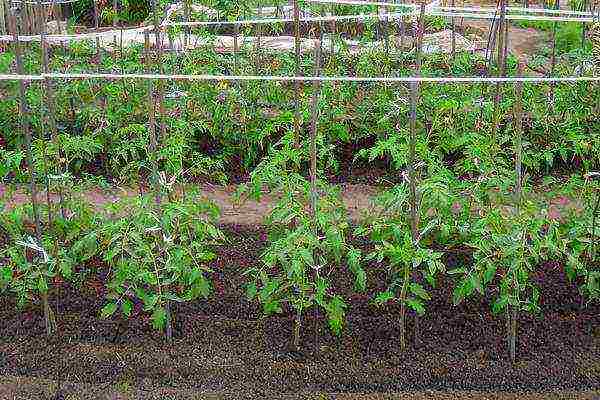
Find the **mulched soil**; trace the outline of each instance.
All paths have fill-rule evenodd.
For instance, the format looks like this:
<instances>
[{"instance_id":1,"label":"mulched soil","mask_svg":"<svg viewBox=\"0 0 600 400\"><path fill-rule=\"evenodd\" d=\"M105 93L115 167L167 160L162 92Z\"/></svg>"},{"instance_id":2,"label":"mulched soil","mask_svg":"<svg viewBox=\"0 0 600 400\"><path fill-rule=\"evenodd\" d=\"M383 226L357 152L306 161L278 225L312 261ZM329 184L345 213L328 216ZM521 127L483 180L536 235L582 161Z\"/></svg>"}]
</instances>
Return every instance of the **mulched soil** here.
<instances>
[{"instance_id":1,"label":"mulched soil","mask_svg":"<svg viewBox=\"0 0 600 400\"><path fill-rule=\"evenodd\" d=\"M553 263L542 266L534 278L542 287L541 316L520 315L516 365L512 365L507 356L504 318L490 314L488 300L476 298L454 308L451 301L452 286L449 278L444 278L433 291L427 314L419 320L420 341L414 338L414 317L409 318L410 349L403 353L399 351L398 307L379 308L369 303L367 295L352 295L352 284L342 271L334 272L334 284L351 305L345 329L340 338L328 333L322 313L317 315L318 339L315 343L315 316L309 311L303 325L303 353L290 352L292 317L289 313L263 319L258 306L245 300L242 273L258 259L266 237L264 227L228 225L223 227L232 239L232 245L222 247L214 266L215 294L209 300L176 306L175 343L166 345L160 334L152 331L149 319L137 311L127 325L117 320L102 320L98 316L103 300L102 282L106 271L101 266L79 290L63 284L57 306L60 335L55 339L45 340L40 310L32 307L18 313L11 299L0 297L0 376L7 377L0 390L26 398L46 398L56 392L56 380L61 380L63 398L285 398L369 398L351 396L360 393L427 393L484 392L471 398L489 398L484 393L497 392L527 393L528 398L562 398L567 391L577 393L568 398L594 398L592 391L600 388L600 307L594 304L582 309L576 286L566 281L560 265ZM385 286L385 273L375 265L367 265L370 293ZM460 259L448 253L445 260L450 267ZM318 393L341 393L347 396L319 397ZM123 332L112 342L120 325ZM370 244L357 242L366 251Z\"/></svg>"}]
</instances>

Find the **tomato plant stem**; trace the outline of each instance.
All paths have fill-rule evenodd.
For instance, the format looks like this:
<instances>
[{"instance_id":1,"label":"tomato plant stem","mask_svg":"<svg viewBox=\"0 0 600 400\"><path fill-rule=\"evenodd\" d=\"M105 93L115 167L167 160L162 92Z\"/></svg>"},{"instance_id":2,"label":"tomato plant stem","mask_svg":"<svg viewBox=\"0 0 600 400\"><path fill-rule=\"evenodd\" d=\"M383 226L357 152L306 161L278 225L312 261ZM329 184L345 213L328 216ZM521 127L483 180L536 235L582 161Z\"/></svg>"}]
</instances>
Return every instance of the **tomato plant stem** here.
<instances>
[{"instance_id":1,"label":"tomato plant stem","mask_svg":"<svg viewBox=\"0 0 600 400\"><path fill-rule=\"evenodd\" d=\"M514 363L516 359L516 346L517 324L517 306L511 307L510 326L510 354L511 362Z\"/></svg>"},{"instance_id":2,"label":"tomato plant stem","mask_svg":"<svg viewBox=\"0 0 600 400\"><path fill-rule=\"evenodd\" d=\"M297 352L301 350L300 338L301 318L301 308L299 305L296 309L296 313L294 323L294 327L293 340L294 348Z\"/></svg>"}]
</instances>

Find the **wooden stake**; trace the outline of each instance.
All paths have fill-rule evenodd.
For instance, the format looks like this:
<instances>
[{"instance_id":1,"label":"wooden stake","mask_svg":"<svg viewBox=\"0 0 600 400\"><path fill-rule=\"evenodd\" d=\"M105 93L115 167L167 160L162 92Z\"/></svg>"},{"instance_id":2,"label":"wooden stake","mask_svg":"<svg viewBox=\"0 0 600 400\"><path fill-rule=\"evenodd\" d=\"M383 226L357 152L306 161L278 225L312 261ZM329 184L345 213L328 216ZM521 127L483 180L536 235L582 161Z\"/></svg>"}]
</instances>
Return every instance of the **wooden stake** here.
<instances>
[{"instance_id":1,"label":"wooden stake","mask_svg":"<svg viewBox=\"0 0 600 400\"><path fill-rule=\"evenodd\" d=\"M320 90L320 82L314 80L313 85L313 91L311 101L311 122L310 145L310 209L314 227L315 234L318 226L316 218L318 211L317 175L317 138L318 116L318 105ZM319 41L315 45L314 53L315 57L315 76L319 76L321 63L321 50L322 32ZM314 306L314 321L315 351L318 351L318 311L316 306ZM319 279L319 270L316 268L316 279ZM323 30L319 29L320 33Z\"/></svg>"},{"instance_id":2,"label":"wooden stake","mask_svg":"<svg viewBox=\"0 0 600 400\"><path fill-rule=\"evenodd\" d=\"M556 20L553 24L552 35L551 33L552 49L550 65L550 76L552 77L554 76L556 61L556 44L557 24ZM551 107L554 108L554 104L555 86L557 85L553 81L550 86L551 86L550 91L550 95L549 93ZM556 10L560 9L560 0L556 0L555 8Z\"/></svg>"},{"instance_id":3,"label":"wooden stake","mask_svg":"<svg viewBox=\"0 0 600 400\"><path fill-rule=\"evenodd\" d=\"M36 238L41 242L41 226L38 207L38 194L35 175L32 152L32 135L29 123L28 117L30 113L27 103L26 96L26 82L20 79L19 84L19 107L20 123L21 129L25 136L25 148L26 158L30 180L30 185L31 199L34 217ZM17 19L14 14L9 13L9 20L10 30L12 31L17 70L17 74L24 75L21 46L19 38Z\"/></svg>"},{"instance_id":4,"label":"wooden stake","mask_svg":"<svg viewBox=\"0 0 600 400\"><path fill-rule=\"evenodd\" d=\"M26 85L25 81L19 80L19 105L20 125L25 137L25 149L27 166L30 178L30 194L35 227L35 236L38 244L42 244L42 231L38 201L38 194L35 176L35 167L33 162L32 147L32 135L28 119L29 111L26 98ZM19 35L17 20L16 16L10 12L9 16L13 39L17 70L17 74L24 75L24 70ZM53 314L50 308L48 298L48 292L40 293L43 308L46 332L48 337L54 333Z\"/></svg>"},{"instance_id":5,"label":"wooden stake","mask_svg":"<svg viewBox=\"0 0 600 400\"><path fill-rule=\"evenodd\" d=\"M295 75L296 77L300 76L300 13L298 0L293 0L294 29L295 43ZM294 81L294 106L295 110L294 117L294 141L296 148L300 148L300 126L301 122L300 109L300 97L301 85L299 81Z\"/></svg>"},{"instance_id":6,"label":"wooden stake","mask_svg":"<svg viewBox=\"0 0 600 400\"><path fill-rule=\"evenodd\" d=\"M417 190L418 180L416 169L416 145L418 132L417 131L417 109L419 93L419 86L418 82L410 82L410 132L409 143L408 166L408 173L410 196L410 214L411 236L414 246L418 245L419 237L419 203ZM416 41L415 77L421 77L421 63L425 13L425 2L421 2L421 6ZM417 346L420 342L418 315L415 315L415 324L414 331L415 343ZM405 331L405 317L401 314L402 331ZM405 297L400 300L404 306ZM402 332L402 339L404 340L404 332ZM404 308L400 312L404 314ZM402 286L407 286L405 282Z\"/></svg>"},{"instance_id":7,"label":"wooden stake","mask_svg":"<svg viewBox=\"0 0 600 400\"><path fill-rule=\"evenodd\" d=\"M238 73L238 63L239 43L239 25L235 24L237 25L234 25L234 37L233 35L234 43L233 50L234 62L234 66L233 70L235 75L239 74Z\"/></svg>"},{"instance_id":8,"label":"wooden stake","mask_svg":"<svg viewBox=\"0 0 600 400\"><path fill-rule=\"evenodd\" d=\"M64 162L64 155L58 137L57 126L55 117L56 113L54 87L52 80L46 77L44 80L45 96L45 102L47 106L48 112L47 116L50 129L51 140L56 147L58 152L58 174L62 176L66 173ZM44 73L50 73L49 64L48 48L46 40L46 22L43 11L42 1L38 0L41 49L42 53L42 64ZM60 212L63 219L66 218L62 181L58 186L58 192ZM48 202L48 218L49 226L52 226L52 214L50 202ZM47 197L49 201L49 185L47 182Z\"/></svg>"},{"instance_id":9,"label":"wooden stake","mask_svg":"<svg viewBox=\"0 0 600 400\"><path fill-rule=\"evenodd\" d=\"M456 46L456 36L455 31L456 27L455 24L455 18L451 17L452 32L451 41L451 54L453 62L455 58ZM451 0L451 7L455 7L455 0Z\"/></svg>"},{"instance_id":10,"label":"wooden stake","mask_svg":"<svg viewBox=\"0 0 600 400\"><path fill-rule=\"evenodd\" d=\"M522 170L522 157L523 113L522 99L523 87L523 82L517 82L515 88L514 123L515 137L514 145L515 157L515 197L517 213L520 214L522 199L522 181L523 177ZM516 357L517 313L518 309L514 306L510 306L509 322L510 326L509 337L509 351L511 360L514 364ZM519 61L518 70L518 75L522 77L523 68L523 64ZM523 232L523 240L525 240L525 232Z\"/></svg>"},{"instance_id":11,"label":"wooden stake","mask_svg":"<svg viewBox=\"0 0 600 400\"><path fill-rule=\"evenodd\" d=\"M506 62L508 34L508 24L506 20L506 0L502 0L499 28L498 31L499 38L498 43L498 69L499 67L498 77L504 77L506 73ZM497 132L499 126L500 112L499 108L500 104L502 83L496 83L494 101L493 124L491 137L495 144Z\"/></svg>"},{"instance_id":12,"label":"wooden stake","mask_svg":"<svg viewBox=\"0 0 600 400\"><path fill-rule=\"evenodd\" d=\"M153 15L153 20L155 35L155 44L157 51L157 62L159 66L159 71L162 75L164 72L164 67L162 61L163 50L162 41L162 28L159 26L156 0L151 0L151 3ZM158 97L157 99L159 107L160 127L160 135L158 135L157 141L160 142L166 135L166 125L164 119L165 112L164 103L164 83L161 79L158 83Z\"/></svg>"},{"instance_id":13,"label":"wooden stake","mask_svg":"<svg viewBox=\"0 0 600 400\"><path fill-rule=\"evenodd\" d=\"M184 19L186 23L190 21L190 0L184 0ZM185 29L184 44L184 51L187 51L189 39L190 31L190 27L186 25Z\"/></svg>"},{"instance_id":14,"label":"wooden stake","mask_svg":"<svg viewBox=\"0 0 600 400\"><path fill-rule=\"evenodd\" d=\"M515 199L519 210L522 198L522 148L523 120L522 94L523 92L523 82L517 82L515 88L515 98L514 113L515 123L514 127L515 131L515 140L514 144L515 150L515 175L516 179L515 190ZM519 61L518 70L518 75L522 77L523 69L523 64Z\"/></svg>"}]
</instances>

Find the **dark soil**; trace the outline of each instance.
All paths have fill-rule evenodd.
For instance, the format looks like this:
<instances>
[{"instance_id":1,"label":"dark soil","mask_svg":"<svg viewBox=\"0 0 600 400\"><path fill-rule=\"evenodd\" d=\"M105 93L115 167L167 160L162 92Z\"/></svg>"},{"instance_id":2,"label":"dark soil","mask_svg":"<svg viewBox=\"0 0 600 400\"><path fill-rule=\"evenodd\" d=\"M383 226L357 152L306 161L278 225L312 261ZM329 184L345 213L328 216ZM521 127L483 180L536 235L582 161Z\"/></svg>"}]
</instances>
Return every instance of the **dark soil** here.
<instances>
[{"instance_id":1,"label":"dark soil","mask_svg":"<svg viewBox=\"0 0 600 400\"><path fill-rule=\"evenodd\" d=\"M262 227L224 226L235 245L221 247L214 267L215 293L210 300L176 306L175 337L173 344L166 344L160 334L153 331L148 317L137 311L127 324L114 320L102 320L97 316L103 304L104 268L92 271L92 278L79 289L64 285L53 299L57 304L60 335L55 339L45 340L41 312L34 307L17 312L11 299L0 297L0 375L25 379L61 380L64 398L92 384L99 398L139 398L135 397L99 397L105 393L127 393L131 396L169 389L172 397L142 397L147 398L200 398L180 397L174 393L217 393L219 398L274 398L287 394L412 392L416 391L549 392L598 390L600 380L600 309L597 305L581 308L577 287L566 280L559 264L544 265L534 278L540 284L542 315L536 316L520 315L517 348L518 360L513 366L507 358L504 318L490 314L488 300L474 299L454 308L451 301L452 285L448 277L432 293L426 316L420 318L419 341L411 334L409 351L399 352L398 308L392 307L378 308L369 303L367 295L352 295L351 283L342 270L334 278L335 285L350 304L346 327L339 339L329 334L322 314L317 315L318 339L316 344L312 311L307 314L303 327L303 353L289 351L293 317L288 313L263 319L257 305L245 300L243 272L257 261L267 235ZM385 286L385 274L375 265L367 265L370 293ZM446 262L453 265L459 259L448 253ZM412 316L409 320L409 332L414 332ZM27 392L25 398L43 398ZM124 332L114 338L119 325ZM368 243L356 243L366 250Z\"/></svg>"}]
</instances>

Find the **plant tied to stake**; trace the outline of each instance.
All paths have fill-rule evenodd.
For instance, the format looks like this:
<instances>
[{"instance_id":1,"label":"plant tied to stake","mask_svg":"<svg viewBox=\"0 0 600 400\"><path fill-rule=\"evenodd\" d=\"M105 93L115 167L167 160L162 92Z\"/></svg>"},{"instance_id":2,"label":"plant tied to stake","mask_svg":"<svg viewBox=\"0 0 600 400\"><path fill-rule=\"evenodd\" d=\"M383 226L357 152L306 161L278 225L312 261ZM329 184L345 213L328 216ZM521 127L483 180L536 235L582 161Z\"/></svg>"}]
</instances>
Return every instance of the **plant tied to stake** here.
<instances>
[{"instance_id":1,"label":"plant tied to stake","mask_svg":"<svg viewBox=\"0 0 600 400\"><path fill-rule=\"evenodd\" d=\"M107 303L101 311L102 317L107 318L120 309L122 316L128 319L131 315L136 302L143 306L143 311L151 314L153 328L166 331L167 340L172 338L172 313L170 305L173 301L178 303L191 301L201 297L208 298L212 286L206 275L210 270L209 263L217 257L211 248L224 240L223 234L214 224L219 213L218 208L210 202L197 200L191 193L187 198L176 199L172 198L160 204L160 214L156 210L154 199L150 195L135 199L132 204L119 204L114 206L112 212L124 216L118 220L110 221L101 228L104 244L104 259L110 266L110 279L108 286Z\"/></svg>"},{"instance_id":2,"label":"plant tied to stake","mask_svg":"<svg viewBox=\"0 0 600 400\"><path fill-rule=\"evenodd\" d=\"M363 292L366 288L366 274L360 264L361 252L346 241L349 228L348 217L338 190L317 178L319 171L317 166L319 83L314 83L311 104L311 126L310 143L307 147L310 167L310 180L295 172L283 169L293 162L298 166L303 155L296 146L288 154L289 159L282 157L266 158L251 176L254 197L259 200L263 184L283 194L268 218L271 229L270 242L263 254L261 265L246 272L253 278L247 287L248 299L257 299L263 306L263 310L266 315L283 312L283 305L286 304L295 312L293 346L297 352L301 347L301 327L303 314L311 307L315 312L315 346L318 339L316 311L320 308L326 313L329 327L334 334L339 335L343 327L347 305L332 286L332 275L342 265L345 257L349 271L354 275L356 289ZM315 48L316 76L320 71L320 41L316 41Z\"/></svg>"}]
</instances>

